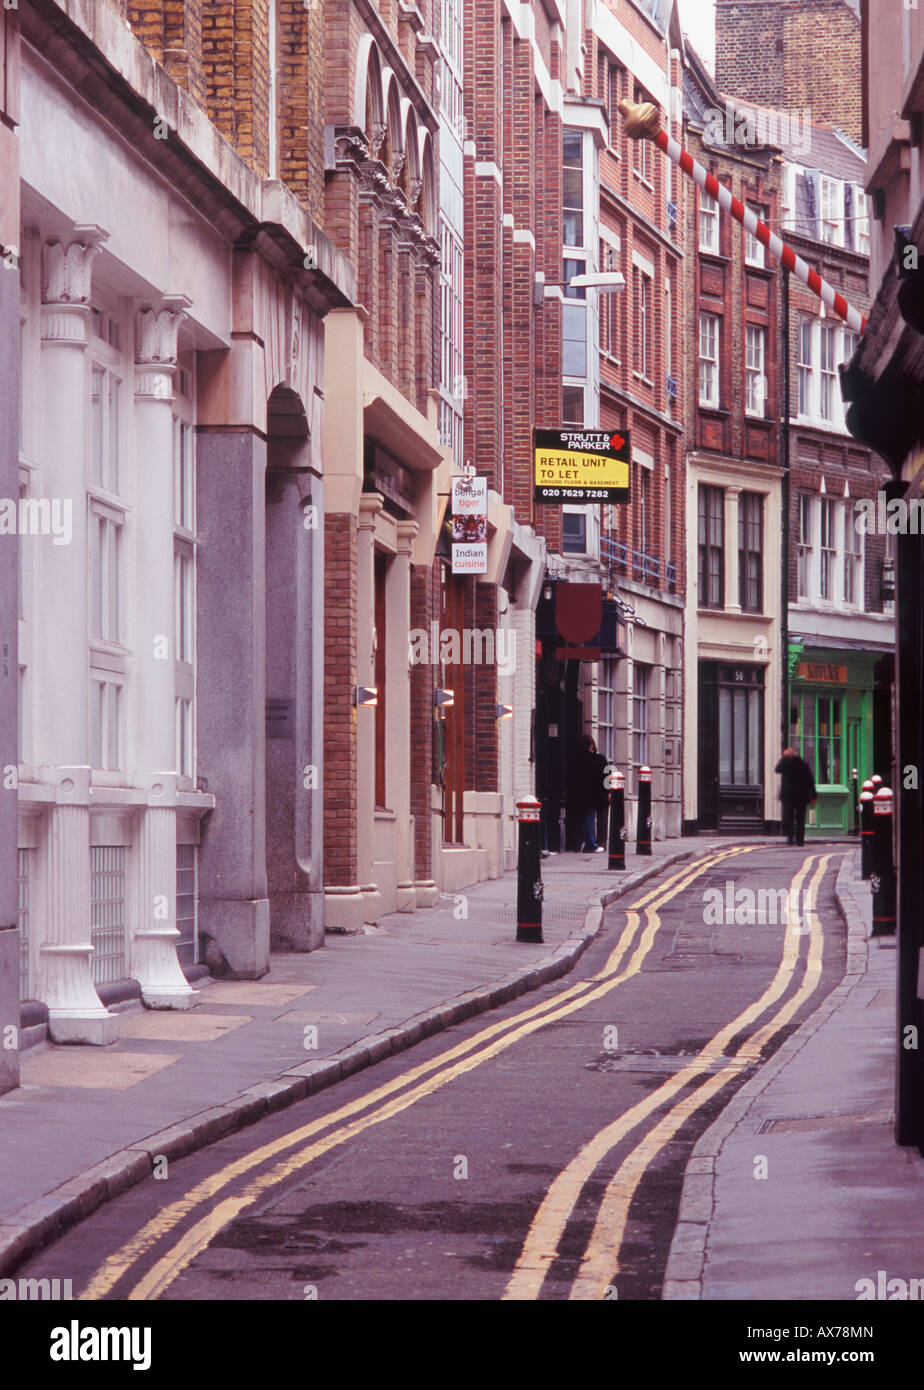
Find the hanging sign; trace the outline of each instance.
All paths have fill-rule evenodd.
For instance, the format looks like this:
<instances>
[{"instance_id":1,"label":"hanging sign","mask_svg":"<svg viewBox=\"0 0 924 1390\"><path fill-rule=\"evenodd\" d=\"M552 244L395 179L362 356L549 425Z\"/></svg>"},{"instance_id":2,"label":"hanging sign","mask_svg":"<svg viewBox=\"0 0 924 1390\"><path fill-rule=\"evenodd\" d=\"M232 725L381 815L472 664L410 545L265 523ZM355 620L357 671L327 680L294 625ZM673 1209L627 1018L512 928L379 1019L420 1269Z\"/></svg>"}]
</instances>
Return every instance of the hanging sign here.
<instances>
[{"instance_id":1,"label":"hanging sign","mask_svg":"<svg viewBox=\"0 0 924 1390\"><path fill-rule=\"evenodd\" d=\"M486 477L456 476L451 481L452 574L483 574L487 572L487 481Z\"/></svg>"},{"instance_id":2,"label":"hanging sign","mask_svg":"<svg viewBox=\"0 0 924 1390\"><path fill-rule=\"evenodd\" d=\"M630 432L574 429L538 429L534 430L534 500L539 503L558 505L592 502L628 502L630 497L629 484Z\"/></svg>"}]
</instances>

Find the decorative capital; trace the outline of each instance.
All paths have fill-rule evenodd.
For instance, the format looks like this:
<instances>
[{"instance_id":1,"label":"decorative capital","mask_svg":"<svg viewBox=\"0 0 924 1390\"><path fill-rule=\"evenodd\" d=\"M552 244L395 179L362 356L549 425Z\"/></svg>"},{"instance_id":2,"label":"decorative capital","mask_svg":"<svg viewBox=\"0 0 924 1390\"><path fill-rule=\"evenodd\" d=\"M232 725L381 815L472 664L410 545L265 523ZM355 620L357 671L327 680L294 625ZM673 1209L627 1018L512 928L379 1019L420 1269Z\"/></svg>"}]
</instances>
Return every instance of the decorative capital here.
<instances>
[{"instance_id":1,"label":"decorative capital","mask_svg":"<svg viewBox=\"0 0 924 1390\"><path fill-rule=\"evenodd\" d=\"M136 309L135 322L135 358L137 366L145 366L158 364L171 365L176 364L178 330L192 302L184 295L170 295L161 297L156 306L144 303Z\"/></svg>"},{"instance_id":2,"label":"decorative capital","mask_svg":"<svg viewBox=\"0 0 924 1390\"><path fill-rule=\"evenodd\" d=\"M169 295L163 297L154 304L142 303L135 312L135 392L137 396L158 400L173 400L173 380L176 368L178 330L191 302L185 295Z\"/></svg>"},{"instance_id":3,"label":"decorative capital","mask_svg":"<svg viewBox=\"0 0 924 1390\"><path fill-rule=\"evenodd\" d=\"M45 305L88 305L90 301L92 264L108 234L97 225L79 225L63 236L49 238L42 246L42 300Z\"/></svg>"},{"instance_id":4,"label":"decorative capital","mask_svg":"<svg viewBox=\"0 0 924 1390\"><path fill-rule=\"evenodd\" d=\"M360 496L358 526L358 530L374 530L376 518L384 506L384 500L380 493L374 492L365 492Z\"/></svg>"},{"instance_id":5,"label":"decorative capital","mask_svg":"<svg viewBox=\"0 0 924 1390\"><path fill-rule=\"evenodd\" d=\"M397 545L397 554L404 556L410 556L412 549L413 542L420 530L419 523L413 520L397 521L396 527Z\"/></svg>"}]
</instances>

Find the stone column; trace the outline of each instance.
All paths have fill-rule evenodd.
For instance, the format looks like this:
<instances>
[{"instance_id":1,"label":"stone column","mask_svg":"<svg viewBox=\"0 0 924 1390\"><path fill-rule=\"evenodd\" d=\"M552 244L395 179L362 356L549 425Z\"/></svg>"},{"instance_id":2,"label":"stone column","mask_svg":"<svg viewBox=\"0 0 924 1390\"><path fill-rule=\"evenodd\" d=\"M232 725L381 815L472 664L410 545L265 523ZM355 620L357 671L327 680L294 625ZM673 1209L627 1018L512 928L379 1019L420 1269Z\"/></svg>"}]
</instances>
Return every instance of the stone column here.
<instances>
[{"instance_id":1,"label":"stone column","mask_svg":"<svg viewBox=\"0 0 924 1390\"><path fill-rule=\"evenodd\" d=\"M231 428L200 430L197 442L197 528L202 541L197 564L197 651L198 769L201 788L217 795L217 806L205 822L199 857L199 919L202 932L213 937L236 975L256 979L269 967L269 903L267 893L265 809L265 490L266 444L253 430Z\"/></svg>"},{"instance_id":2,"label":"stone column","mask_svg":"<svg viewBox=\"0 0 924 1390\"><path fill-rule=\"evenodd\" d=\"M373 881L375 774L375 710L370 706L357 709L357 872L363 897L364 921L374 924L379 918L380 900L377 884ZM375 686L374 623L375 575L374 558L374 533L376 517L383 507L383 500L378 493L364 493L360 499L357 546L357 685L367 687Z\"/></svg>"},{"instance_id":3,"label":"stone column","mask_svg":"<svg viewBox=\"0 0 924 1390\"><path fill-rule=\"evenodd\" d=\"M142 813L135 846L137 892L131 946L131 974L141 985L144 1004L150 1008L188 1009L199 1001L199 994L188 985L175 951L180 935L176 925L176 776L168 774L150 777L148 789L149 804Z\"/></svg>"},{"instance_id":4,"label":"stone column","mask_svg":"<svg viewBox=\"0 0 924 1390\"><path fill-rule=\"evenodd\" d=\"M138 514L143 520L136 534L138 639L135 654L135 692L136 728L133 766L145 770L132 776L135 784L147 789L150 804L142 811L133 855L136 887L130 945L131 974L140 984L145 1005L155 1008L189 1008L199 996L187 983L175 951L180 934L176 927L175 894L176 874L175 661L177 657L174 606L173 475L173 402L178 330L190 301L183 296L168 296L153 302L143 302L135 313L135 424Z\"/></svg>"},{"instance_id":5,"label":"stone column","mask_svg":"<svg viewBox=\"0 0 924 1390\"><path fill-rule=\"evenodd\" d=\"M40 948L41 997L49 1009L49 1035L55 1043L88 1043L104 1045L118 1040L118 1020L101 1003L91 978L90 959L93 949L90 930L89 767L64 767L42 771L42 781L54 778L56 785L56 802L51 811L44 846L48 906L46 934Z\"/></svg>"},{"instance_id":6,"label":"stone column","mask_svg":"<svg viewBox=\"0 0 924 1390\"><path fill-rule=\"evenodd\" d=\"M725 611L741 612L739 597L739 571L738 528L739 506L741 488L728 486L725 490L724 510L725 532Z\"/></svg>"},{"instance_id":7,"label":"stone column","mask_svg":"<svg viewBox=\"0 0 924 1390\"><path fill-rule=\"evenodd\" d=\"M413 911L416 907L416 893L414 879L414 848L411 832L411 783L413 764L421 756L411 739L410 696L411 670L408 659L411 618L410 583L410 562L412 543L419 530L417 521L399 521L396 527L398 541L397 552L390 565L386 590L389 696L386 713L386 736L389 749L393 750L395 774L392 778L391 804L396 816L396 906L398 911Z\"/></svg>"},{"instance_id":8,"label":"stone column","mask_svg":"<svg viewBox=\"0 0 924 1390\"><path fill-rule=\"evenodd\" d=\"M71 540L67 545L46 544L43 553L42 590L34 652L39 715L36 757L41 781L56 788L56 800L49 812L45 835L44 858L48 907L45 939L39 944L40 995L49 1007L49 1033L54 1042L108 1044L118 1036L118 1020L103 1007L91 978L89 803L90 799L89 709L87 461L88 409L85 352L88 344L92 263L107 235L100 227L80 225L67 234L47 240L42 249L42 388L49 407L44 418L43 481L46 495L71 512Z\"/></svg>"}]
</instances>

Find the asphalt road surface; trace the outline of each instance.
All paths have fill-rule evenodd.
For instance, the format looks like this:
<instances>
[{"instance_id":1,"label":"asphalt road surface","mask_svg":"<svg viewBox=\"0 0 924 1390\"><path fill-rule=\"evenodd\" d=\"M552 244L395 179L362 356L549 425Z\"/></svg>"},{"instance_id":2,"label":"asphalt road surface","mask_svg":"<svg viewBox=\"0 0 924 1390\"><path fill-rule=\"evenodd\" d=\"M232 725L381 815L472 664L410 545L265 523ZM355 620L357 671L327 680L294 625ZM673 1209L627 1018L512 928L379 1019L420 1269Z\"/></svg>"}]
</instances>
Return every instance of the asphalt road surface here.
<instances>
[{"instance_id":1,"label":"asphalt road surface","mask_svg":"<svg viewBox=\"0 0 924 1390\"><path fill-rule=\"evenodd\" d=\"M658 1300L684 1172L692 1146L741 1085L843 978L846 933L832 893L840 853L835 847L729 846L667 871L606 911L604 928L570 976L426 1041L184 1160L106 1205L18 1272L19 1276L72 1278L75 1296L94 1299L231 1300L452 1300Z\"/></svg>"}]
</instances>

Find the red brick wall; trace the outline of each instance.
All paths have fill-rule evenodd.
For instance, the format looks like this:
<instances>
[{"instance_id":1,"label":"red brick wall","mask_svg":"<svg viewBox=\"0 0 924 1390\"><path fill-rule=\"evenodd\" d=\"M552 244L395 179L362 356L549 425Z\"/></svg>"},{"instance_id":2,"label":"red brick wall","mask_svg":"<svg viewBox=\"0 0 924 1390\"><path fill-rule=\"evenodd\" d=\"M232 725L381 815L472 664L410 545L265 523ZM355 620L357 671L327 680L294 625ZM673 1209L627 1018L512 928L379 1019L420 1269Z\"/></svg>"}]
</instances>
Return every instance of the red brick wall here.
<instances>
[{"instance_id":1,"label":"red brick wall","mask_svg":"<svg viewBox=\"0 0 924 1390\"><path fill-rule=\"evenodd\" d=\"M356 712L351 699L356 685L357 605L357 518L350 514L328 514L325 518L325 638L324 697L325 705L324 760L324 852L326 884L337 885L355 884L357 874L357 779Z\"/></svg>"},{"instance_id":2,"label":"red brick wall","mask_svg":"<svg viewBox=\"0 0 924 1390\"><path fill-rule=\"evenodd\" d=\"M719 0L716 9L716 82L721 90L740 99L787 110L810 110L812 123L835 125L859 142L862 138L861 32L860 19L843 0L727 0Z\"/></svg>"},{"instance_id":3,"label":"red brick wall","mask_svg":"<svg viewBox=\"0 0 924 1390\"><path fill-rule=\"evenodd\" d=\"M433 877L431 829L431 790L434 779L432 726L433 722L433 692L436 683L433 665L421 663L411 666L410 687L410 712L413 748L410 766L411 812L414 818L414 874L417 881ZM429 647L430 622L438 613L436 581L436 567L410 565L410 627L424 630L428 635L427 651Z\"/></svg>"}]
</instances>

